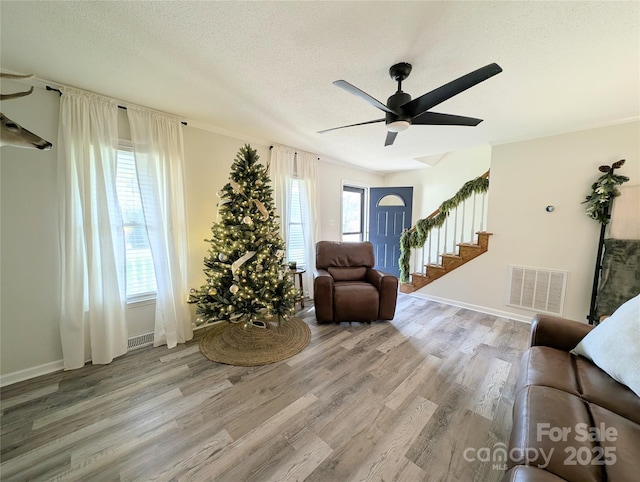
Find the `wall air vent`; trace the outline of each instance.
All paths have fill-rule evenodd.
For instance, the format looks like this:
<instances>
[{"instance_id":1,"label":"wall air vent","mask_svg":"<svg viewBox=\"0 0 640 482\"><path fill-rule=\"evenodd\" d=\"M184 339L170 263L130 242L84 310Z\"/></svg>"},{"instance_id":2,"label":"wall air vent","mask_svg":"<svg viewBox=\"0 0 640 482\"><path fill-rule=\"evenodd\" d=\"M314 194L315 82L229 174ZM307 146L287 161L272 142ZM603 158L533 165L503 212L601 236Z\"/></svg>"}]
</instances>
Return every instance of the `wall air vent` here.
<instances>
[{"instance_id":1,"label":"wall air vent","mask_svg":"<svg viewBox=\"0 0 640 482\"><path fill-rule=\"evenodd\" d=\"M509 265L509 280L507 294L507 305L534 311L558 315L562 315L565 295L567 272Z\"/></svg>"},{"instance_id":2,"label":"wall air vent","mask_svg":"<svg viewBox=\"0 0 640 482\"><path fill-rule=\"evenodd\" d=\"M139 348L153 344L154 335L153 333L149 333L133 337L128 339L128 349L130 350Z\"/></svg>"}]
</instances>

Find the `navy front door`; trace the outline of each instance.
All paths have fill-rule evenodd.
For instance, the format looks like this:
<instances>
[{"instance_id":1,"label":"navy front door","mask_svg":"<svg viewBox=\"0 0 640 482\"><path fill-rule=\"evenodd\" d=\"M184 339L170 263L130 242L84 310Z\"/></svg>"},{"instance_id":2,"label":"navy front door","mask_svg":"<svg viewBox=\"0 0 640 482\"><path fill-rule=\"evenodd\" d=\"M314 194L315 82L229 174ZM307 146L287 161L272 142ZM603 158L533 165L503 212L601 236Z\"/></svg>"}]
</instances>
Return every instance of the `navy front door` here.
<instances>
[{"instance_id":1,"label":"navy front door","mask_svg":"<svg viewBox=\"0 0 640 482\"><path fill-rule=\"evenodd\" d=\"M403 230L411 227L412 213L412 201L413 187L387 187L383 188L370 188L369 223L369 239L373 245L376 264L375 268L399 277L400 236Z\"/></svg>"}]
</instances>

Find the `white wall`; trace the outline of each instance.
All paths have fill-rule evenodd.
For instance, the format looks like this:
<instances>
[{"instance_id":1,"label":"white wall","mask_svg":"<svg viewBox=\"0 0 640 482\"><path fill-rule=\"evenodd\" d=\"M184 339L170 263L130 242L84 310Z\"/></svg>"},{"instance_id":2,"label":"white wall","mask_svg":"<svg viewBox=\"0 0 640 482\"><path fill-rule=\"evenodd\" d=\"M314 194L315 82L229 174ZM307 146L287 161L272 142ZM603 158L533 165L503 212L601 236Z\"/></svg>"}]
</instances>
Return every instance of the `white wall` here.
<instances>
[{"instance_id":1,"label":"white wall","mask_svg":"<svg viewBox=\"0 0 640 482\"><path fill-rule=\"evenodd\" d=\"M488 220L488 231L493 232L487 253L420 290L422 294L488 309L494 312L507 312L524 319L530 319L533 312L507 306L505 300L508 264L567 271L568 277L564 316L584 322L588 313L600 225L586 216L582 202L591 190L591 184L601 175L598 166L626 158L626 164L619 172L630 177L629 185L638 184L640 176L640 122L632 122L618 125L521 142L495 146L492 151ZM546 205L554 205L556 209L551 214L545 211Z\"/></svg>"},{"instance_id":2,"label":"white wall","mask_svg":"<svg viewBox=\"0 0 640 482\"><path fill-rule=\"evenodd\" d=\"M2 375L58 361L62 358L58 325L60 269L57 226L58 220L56 174L58 109L59 99L57 94L37 89L30 96L2 102L2 112L11 119L54 144L53 150L43 151L5 146L0 148L0 206L1 234L0 257L1 268L0 281L0 367ZM2 93L25 90L25 85L3 80Z\"/></svg>"}]
</instances>

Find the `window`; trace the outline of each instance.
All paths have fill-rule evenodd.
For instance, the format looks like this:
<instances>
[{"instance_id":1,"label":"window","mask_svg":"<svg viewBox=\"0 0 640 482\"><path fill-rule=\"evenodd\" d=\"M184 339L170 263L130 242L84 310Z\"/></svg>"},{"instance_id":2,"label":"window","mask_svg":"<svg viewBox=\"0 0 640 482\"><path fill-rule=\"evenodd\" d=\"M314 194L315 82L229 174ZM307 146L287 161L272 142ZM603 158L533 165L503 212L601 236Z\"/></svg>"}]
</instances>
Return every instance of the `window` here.
<instances>
[{"instance_id":1,"label":"window","mask_svg":"<svg viewBox=\"0 0 640 482\"><path fill-rule=\"evenodd\" d=\"M116 186L119 204L122 216L125 242L126 268L126 294L128 302L133 302L154 297L157 291L153 260L145 221L133 152L127 146L120 144L117 155Z\"/></svg>"},{"instance_id":2,"label":"window","mask_svg":"<svg viewBox=\"0 0 640 482\"><path fill-rule=\"evenodd\" d=\"M295 178L291 178L289 182L289 195L288 199L289 205L289 235L287 241L287 262L295 261L298 268L306 269L306 260L304 230L304 226L307 221L306 216L307 210L305 205L307 198L304 194L304 182Z\"/></svg>"},{"instance_id":3,"label":"window","mask_svg":"<svg viewBox=\"0 0 640 482\"><path fill-rule=\"evenodd\" d=\"M360 242L364 240L365 202L365 188L343 185L342 200L342 241L353 242Z\"/></svg>"}]
</instances>

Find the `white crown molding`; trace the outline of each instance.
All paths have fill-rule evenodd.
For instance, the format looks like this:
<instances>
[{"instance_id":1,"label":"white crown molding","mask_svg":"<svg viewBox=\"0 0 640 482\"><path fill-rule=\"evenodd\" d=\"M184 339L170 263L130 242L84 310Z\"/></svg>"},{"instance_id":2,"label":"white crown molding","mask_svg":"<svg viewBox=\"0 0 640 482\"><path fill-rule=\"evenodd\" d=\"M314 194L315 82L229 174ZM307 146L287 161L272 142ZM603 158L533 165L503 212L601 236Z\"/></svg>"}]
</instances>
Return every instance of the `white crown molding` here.
<instances>
[{"instance_id":1,"label":"white crown molding","mask_svg":"<svg viewBox=\"0 0 640 482\"><path fill-rule=\"evenodd\" d=\"M589 130L609 127L640 121L640 115L606 122L585 125L560 132L543 132L534 137L525 137L527 136L499 139L497 139L489 144L493 147L508 144L531 141L545 138L565 135Z\"/></svg>"}]
</instances>

